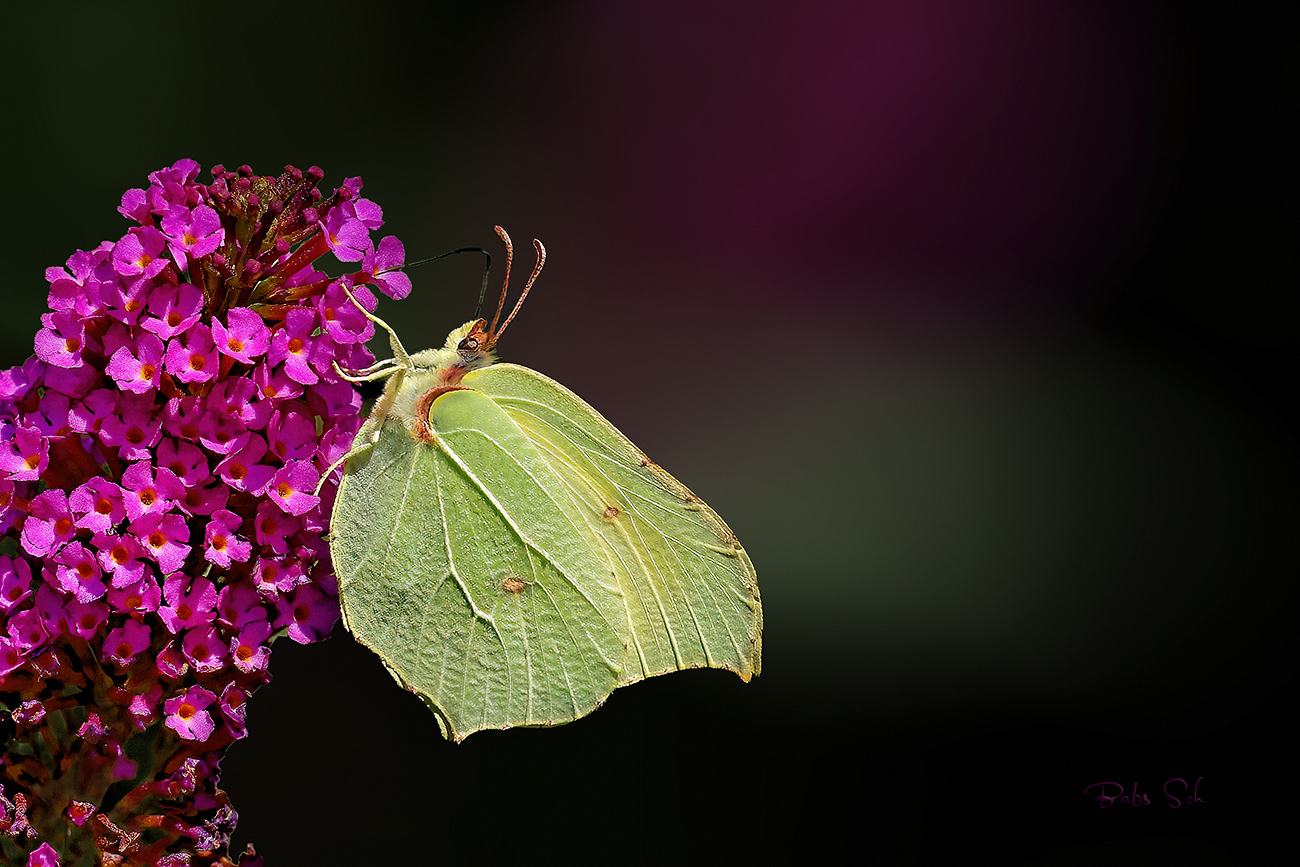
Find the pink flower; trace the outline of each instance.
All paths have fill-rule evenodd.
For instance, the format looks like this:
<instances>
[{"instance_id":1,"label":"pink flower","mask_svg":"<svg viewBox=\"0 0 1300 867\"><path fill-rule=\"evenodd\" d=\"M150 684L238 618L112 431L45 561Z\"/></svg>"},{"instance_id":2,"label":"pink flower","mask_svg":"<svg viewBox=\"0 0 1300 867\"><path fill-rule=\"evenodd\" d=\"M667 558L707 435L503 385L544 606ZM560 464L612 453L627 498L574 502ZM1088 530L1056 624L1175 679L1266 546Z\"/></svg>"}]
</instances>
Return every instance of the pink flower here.
<instances>
[{"instance_id":1,"label":"pink flower","mask_svg":"<svg viewBox=\"0 0 1300 867\"><path fill-rule=\"evenodd\" d=\"M229 566L232 561L241 562L246 561L251 554L251 544L236 533L244 519L232 512L223 509L213 513L205 531L205 559L220 566Z\"/></svg>"},{"instance_id":2,"label":"pink flower","mask_svg":"<svg viewBox=\"0 0 1300 867\"><path fill-rule=\"evenodd\" d=\"M53 557L59 587L72 594L80 602L87 602L102 597L107 589L103 581L100 567L92 553L78 541L72 541Z\"/></svg>"},{"instance_id":3,"label":"pink flower","mask_svg":"<svg viewBox=\"0 0 1300 867\"><path fill-rule=\"evenodd\" d=\"M149 333L139 335L135 348L125 345L117 349L113 354L106 369L122 389L138 393L144 393L158 387L162 371L164 344L157 336Z\"/></svg>"},{"instance_id":4,"label":"pink flower","mask_svg":"<svg viewBox=\"0 0 1300 867\"><path fill-rule=\"evenodd\" d=\"M307 461L297 460L286 463L273 477L267 490L272 500L286 512L292 515L302 515L319 504L320 498L313 493L319 480L319 471Z\"/></svg>"},{"instance_id":5,"label":"pink flower","mask_svg":"<svg viewBox=\"0 0 1300 867\"><path fill-rule=\"evenodd\" d=\"M213 381L217 376L220 362L208 327L197 322L181 335L173 338L168 344L165 359L166 371L184 383Z\"/></svg>"},{"instance_id":6,"label":"pink flower","mask_svg":"<svg viewBox=\"0 0 1300 867\"><path fill-rule=\"evenodd\" d=\"M325 335L313 336L317 326L316 313L309 309L300 308L289 311L285 318L284 327L274 332L267 358L272 365L284 362L284 369L293 380L309 386L320 380L318 369L328 369L328 362L331 357L331 343Z\"/></svg>"},{"instance_id":7,"label":"pink flower","mask_svg":"<svg viewBox=\"0 0 1300 867\"><path fill-rule=\"evenodd\" d=\"M69 497L69 506L75 518L76 527L98 533L103 533L125 520L126 516L121 490L118 486L108 479L95 475L72 491Z\"/></svg>"},{"instance_id":8,"label":"pink flower","mask_svg":"<svg viewBox=\"0 0 1300 867\"><path fill-rule=\"evenodd\" d=\"M113 248L113 265L118 274L125 276L140 276L144 278L153 278L171 263L168 260L160 257L166 246L166 239L158 229L147 226L130 230Z\"/></svg>"},{"instance_id":9,"label":"pink flower","mask_svg":"<svg viewBox=\"0 0 1300 867\"><path fill-rule=\"evenodd\" d=\"M161 570L166 573L180 569L191 549L188 543L189 531L184 518L179 514L154 512L145 514L129 524L129 530L140 542L146 553L157 561Z\"/></svg>"},{"instance_id":10,"label":"pink flower","mask_svg":"<svg viewBox=\"0 0 1300 867\"><path fill-rule=\"evenodd\" d=\"M362 270L371 277L380 290L390 297L396 299L402 299L409 295L412 285L409 277L400 269L404 262L404 247L395 236L387 236L382 239L377 247L367 252L362 261Z\"/></svg>"},{"instance_id":11,"label":"pink flower","mask_svg":"<svg viewBox=\"0 0 1300 867\"><path fill-rule=\"evenodd\" d=\"M247 431L235 442L231 451L216 467L216 474L224 481L236 490L245 491L259 497L275 473L275 468L257 463L268 451L265 440L255 432Z\"/></svg>"},{"instance_id":12,"label":"pink flower","mask_svg":"<svg viewBox=\"0 0 1300 867\"><path fill-rule=\"evenodd\" d=\"M278 616L275 622L276 627L288 626L287 636L302 644L311 643L329 634L339 617L338 600L327 596L312 584L306 584L297 588L288 596L280 599L277 603Z\"/></svg>"},{"instance_id":13,"label":"pink flower","mask_svg":"<svg viewBox=\"0 0 1300 867\"><path fill-rule=\"evenodd\" d=\"M246 625L232 641L230 646L233 663L238 670L247 674L256 671L265 671L269 662L270 648L265 642L274 629L268 620L259 620Z\"/></svg>"},{"instance_id":14,"label":"pink flower","mask_svg":"<svg viewBox=\"0 0 1300 867\"><path fill-rule=\"evenodd\" d=\"M22 529L21 539L24 550L33 557L43 557L56 551L65 543L73 538L75 529L66 494L61 489L53 488L36 495L30 502L28 515Z\"/></svg>"},{"instance_id":15,"label":"pink flower","mask_svg":"<svg viewBox=\"0 0 1300 867\"><path fill-rule=\"evenodd\" d=\"M217 700L217 695L208 690L198 686L192 686L181 695L166 700L163 705L166 716L164 724L175 731L183 739L198 741L205 741L214 733L215 727L211 714L205 709Z\"/></svg>"},{"instance_id":16,"label":"pink flower","mask_svg":"<svg viewBox=\"0 0 1300 867\"><path fill-rule=\"evenodd\" d=\"M245 364L252 364L269 349L271 336L270 330L260 315L250 308L238 307L230 310L227 314L228 325L223 325L219 319L213 319L212 333L217 351Z\"/></svg>"},{"instance_id":17,"label":"pink flower","mask_svg":"<svg viewBox=\"0 0 1300 867\"><path fill-rule=\"evenodd\" d=\"M77 368L82 366L82 352L86 345L84 318L69 309L44 314L41 319L45 326L37 335L35 342L36 355L48 364L65 368Z\"/></svg>"},{"instance_id":18,"label":"pink flower","mask_svg":"<svg viewBox=\"0 0 1300 867\"><path fill-rule=\"evenodd\" d=\"M181 283L157 289L148 304L149 315L142 320L141 325L164 341L186 331L198 322L203 309L203 292L191 283Z\"/></svg>"},{"instance_id":19,"label":"pink flower","mask_svg":"<svg viewBox=\"0 0 1300 867\"><path fill-rule=\"evenodd\" d=\"M31 852L27 863L27 867L59 867L60 863L59 857L57 852L47 841Z\"/></svg>"},{"instance_id":20,"label":"pink flower","mask_svg":"<svg viewBox=\"0 0 1300 867\"><path fill-rule=\"evenodd\" d=\"M225 665L226 644L220 640L215 629L211 625L188 630L182 640L182 653L198 673L210 673L221 670Z\"/></svg>"},{"instance_id":21,"label":"pink flower","mask_svg":"<svg viewBox=\"0 0 1300 867\"><path fill-rule=\"evenodd\" d=\"M158 609L158 614L169 631L174 634L183 630L205 625L214 621L217 592L213 583L206 578L189 576L178 572L168 577L164 583L164 597L167 604Z\"/></svg>"},{"instance_id":22,"label":"pink flower","mask_svg":"<svg viewBox=\"0 0 1300 867\"><path fill-rule=\"evenodd\" d=\"M9 428L0 422L0 428L5 428L3 442L0 446L0 472L7 474L12 481L26 481L38 479L48 466L48 444L46 438L36 429L27 427Z\"/></svg>"},{"instance_id":23,"label":"pink flower","mask_svg":"<svg viewBox=\"0 0 1300 867\"><path fill-rule=\"evenodd\" d=\"M186 269L188 258L200 258L213 252L220 246L224 238L224 231L217 213L210 206L202 205L190 211L182 207L170 209L161 224L163 234L179 269Z\"/></svg>"},{"instance_id":24,"label":"pink flower","mask_svg":"<svg viewBox=\"0 0 1300 867\"><path fill-rule=\"evenodd\" d=\"M113 662L120 668L126 668L137 655L148 649L151 639L149 627L136 619L127 619L121 626L110 631L104 641L104 647L107 659Z\"/></svg>"}]
</instances>

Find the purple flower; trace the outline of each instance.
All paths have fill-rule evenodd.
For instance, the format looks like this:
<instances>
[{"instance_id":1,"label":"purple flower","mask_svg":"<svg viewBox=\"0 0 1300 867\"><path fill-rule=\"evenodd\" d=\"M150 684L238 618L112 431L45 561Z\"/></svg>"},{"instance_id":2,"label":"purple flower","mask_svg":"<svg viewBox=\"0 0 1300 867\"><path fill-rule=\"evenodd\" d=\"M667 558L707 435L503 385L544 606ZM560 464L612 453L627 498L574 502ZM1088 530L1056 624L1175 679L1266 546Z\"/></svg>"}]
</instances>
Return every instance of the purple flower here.
<instances>
[{"instance_id":1,"label":"purple flower","mask_svg":"<svg viewBox=\"0 0 1300 867\"><path fill-rule=\"evenodd\" d=\"M27 863L27 867L59 867L60 863L59 857L57 852L47 841L31 852Z\"/></svg>"},{"instance_id":2,"label":"purple flower","mask_svg":"<svg viewBox=\"0 0 1300 867\"><path fill-rule=\"evenodd\" d=\"M235 738L243 738L246 734L246 726L245 722L247 693L233 682L226 685L221 695L219 708Z\"/></svg>"},{"instance_id":3,"label":"purple flower","mask_svg":"<svg viewBox=\"0 0 1300 867\"><path fill-rule=\"evenodd\" d=\"M40 612L33 608L29 608L9 616L7 632L14 645L25 653L29 653L33 650L42 646L49 640L50 636Z\"/></svg>"},{"instance_id":4,"label":"purple flower","mask_svg":"<svg viewBox=\"0 0 1300 867\"><path fill-rule=\"evenodd\" d=\"M114 352L105 370L118 384L122 389L142 394L158 387L163 367L164 344L157 336L150 333L144 333L138 336L135 348L125 344Z\"/></svg>"},{"instance_id":5,"label":"purple flower","mask_svg":"<svg viewBox=\"0 0 1300 867\"><path fill-rule=\"evenodd\" d=\"M267 619L267 612L260 597L249 584L245 583L227 584L218 594L218 621L224 625L236 629L240 629L252 622Z\"/></svg>"},{"instance_id":6,"label":"purple flower","mask_svg":"<svg viewBox=\"0 0 1300 867\"><path fill-rule=\"evenodd\" d=\"M288 625L287 636L302 644L311 643L328 635L339 618L339 609L337 599L327 596L312 584L306 584L297 588L288 596L280 599L277 603L278 616L275 622L276 628Z\"/></svg>"},{"instance_id":7,"label":"purple flower","mask_svg":"<svg viewBox=\"0 0 1300 867\"><path fill-rule=\"evenodd\" d=\"M136 656L148 649L151 637L149 627L136 619L128 619L120 626L110 631L104 641L105 657L123 669L129 666Z\"/></svg>"},{"instance_id":8,"label":"purple flower","mask_svg":"<svg viewBox=\"0 0 1300 867\"><path fill-rule=\"evenodd\" d=\"M0 636L0 677L8 674L23 664L27 660L24 648L7 637Z\"/></svg>"},{"instance_id":9,"label":"purple flower","mask_svg":"<svg viewBox=\"0 0 1300 867\"><path fill-rule=\"evenodd\" d=\"M69 506L75 518L75 527L97 533L103 533L125 520L126 512L123 502L121 488L111 481L100 476L94 476L73 490L69 497Z\"/></svg>"},{"instance_id":10,"label":"purple flower","mask_svg":"<svg viewBox=\"0 0 1300 867\"><path fill-rule=\"evenodd\" d=\"M187 630L182 640L182 653L198 673L212 673L220 670L226 665L225 654L227 649L225 643L220 640L215 629L211 625Z\"/></svg>"},{"instance_id":11,"label":"purple flower","mask_svg":"<svg viewBox=\"0 0 1300 867\"><path fill-rule=\"evenodd\" d=\"M128 393L119 395L115 412L105 417L100 425L100 437L105 446L117 448L120 459L131 461L146 460L152 458L152 450L160 439L162 419L158 415L151 395Z\"/></svg>"},{"instance_id":12,"label":"purple flower","mask_svg":"<svg viewBox=\"0 0 1300 867\"><path fill-rule=\"evenodd\" d=\"M409 277L400 270L404 262L404 247L395 236L387 236L382 239L377 247L368 252L362 259L362 270L371 277L380 290L390 297L396 299L402 299L409 295L412 285Z\"/></svg>"},{"instance_id":13,"label":"purple flower","mask_svg":"<svg viewBox=\"0 0 1300 867\"><path fill-rule=\"evenodd\" d=\"M293 380L309 386L320 380L318 369L328 369L328 362L331 358L331 343L326 336L312 336L317 327L316 314L313 310L300 308L289 311L285 318L284 327L274 332L267 358L272 365L284 362L284 369Z\"/></svg>"},{"instance_id":14,"label":"purple flower","mask_svg":"<svg viewBox=\"0 0 1300 867\"><path fill-rule=\"evenodd\" d=\"M232 445L232 449L216 467L216 474L224 481L236 490L245 491L259 497L275 473L275 468L257 463L268 451L265 440L255 432L247 431Z\"/></svg>"},{"instance_id":15,"label":"purple flower","mask_svg":"<svg viewBox=\"0 0 1300 867\"><path fill-rule=\"evenodd\" d=\"M114 269L122 276L140 276L144 278L153 278L170 264L168 260L160 257L166 246L166 239L158 229L150 226L145 226L131 230L114 246L112 256Z\"/></svg>"},{"instance_id":16,"label":"purple flower","mask_svg":"<svg viewBox=\"0 0 1300 867\"><path fill-rule=\"evenodd\" d=\"M166 371L184 383L209 382L215 379L218 373L219 361L210 330L200 323L196 323L181 335L173 338L168 344L165 359Z\"/></svg>"},{"instance_id":17,"label":"purple flower","mask_svg":"<svg viewBox=\"0 0 1300 867\"><path fill-rule=\"evenodd\" d=\"M344 290L344 284L350 284L348 277L332 283L315 306L319 312L322 330L333 342L351 344L365 341L374 335L374 325L348 296ZM348 286L354 297L366 310L373 312L377 305L373 295L363 287Z\"/></svg>"},{"instance_id":18,"label":"purple flower","mask_svg":"<svg viewBox=\"0 0 1300 867\"><path fill-rule=\"evenodd\" d=\"M28 562L22 558L14 559L5 555L0 555L0 611L11 611L31 596L32 571Z\"/></svg>"},{"instance_id":19,"label":"purple flower","mask_svg":"<svg viewBox=\"0 0 1300 867\"><path fill-rule=\"evenodd\" d=\"M267 490L272 500L290 515L301 515L316 507L321 499L313 493L320 478L319 471L307 461L297 460L286 463L272 478Z\"/></svg>"},{"instance_id":20,"label":"purple flower","mask_svg":"<svg viewBox=\"0 0 1300 867\"><path fill-rule=\"evenodd\" d=\"M67 623L75 633L84 639L92 639L102 626L106 623L110 608L101 601L82 602L77 600L66 602Z\"/></svg>"},{"instance_id":21,"label":"purple flower","mask_svg":"<svg viewBox=\"0 0 1300 867\"><path fill-rule=\"evenodd\" d=\"M102 572L93 554L78 541L72 541L60 550L53 558L58 585L62 589L72 594L80 602L87 602L102 597L107 589L102 579Z\"/></svg>"},{"instance_id":22,"label":"purple flower","mask_svg":"<svg viewBox=\"0 0 1300 867\"><path fill-rule=\"evenodd\" d=\"M170 470L162 467L155 468L150 462L144 461L132 465L122 474L123 499L125 511L130 520L134 521L146 514L168 512L185 493L185 487Z\"/></svg>"},{"instance_id":23,"label":"purple flower","mask_svg":"<svg viewBox=\"0 0 1300 867\"><path fill-rule=\"evenodd\" d=\"M111 586L121 588L138 581L145 575L146 567L142 558L146 555L143 546L132 535L119 535L112 533L101 533L93 537L92 544L98 552L98 559L103 570L112 574Z\"/></svg>"},{"instance_id":24,"label":"purple flower","mask_svg":"<svg viewBox=\"0 0 1300 867\"><path fill-rule=\"evenodd\" d=\"M213 582L203 577L194 578L178 572L168 577L164 583L164 595L167 605L159 608L158 613L169 631L175 634L185 629L206 625L214 620L217 592Z\"/></svg>"},{"instance_id":25,"label":"purple flower","mask_svg":"<svg viewBox=\"0 0 1300 867\"><path fill-rule=\"evenodd\" d=\"M362 260L371 246L369 230L361 220L356 218L355 210L347 202L343 206L333 209L325 221L318 223L325 235L330 249L340 261L350 262Z\"/></svg>"},{"instance_id":26,"label":"purple flower","mask_svg":"<svg viewBox=\"0 0 1300 867\"><path fill-rule=\"evenodd\" d=\"M26 481L38 479L48 466L48 444L46 438L35 428L22 427L5 431L4 441L0 446L0 471L5 472L12 481Z\"/></svg>"},{"instance_id":27,"label":"purple flower","mask_svg":"<svg viewBox=\"0 0 1300 867\"><path fill-rule=\"evenodd\" d=\"M178 268L185 269L189 258L200 258L213 252L220 246L224 238L224 231L217 213L210 207L202 205L191 211L182 207L170 209L162 221L161 227Z\"/></svg>"},{"instance_id":28,"label":"purple flower","mask_svg":"<svg viewBox=\"0 0 1300 867\"><path fill-rule=\"evenodd\" d=\"M82 353L86 343L84 320L71 309L54 311L41 316L45 326L37 335L35 342L35 350L38 357L48 364L65 368L77 368L83 366Z\"/></svg>"},{"instance_id":29,"label":"purple flower","mask_svg":"<svg viewBox=\"0 0 1300 867\"><path fill-rule=\"evenodd\" d=\"M203 292L191 283L181 283L158 289L148 302L148 311L150 315L142 320L141 325L164 341L186 331L200 321L200 315L203 309Z\"/></svg>"},{"instance_id":30,"label":"purple flower","mask_svg":"<svg viewBox=\"0 0 1300 867\"><path fill-rule=\"evenodd\" d=\"M232 561L242 562L247 560L251 554L251 543L236 534L244 519L232 512L222 509L213 513L205 531L205 559L220 566L229 567Z\"/></svg>"},{"instance_id":31,"label":"purple flower","mask_svg":"<svg viewBox=\"0 0 1300 867\"><path fill-rule=\"evenodd\" d=\"M73 538L75 526L65 493L61 489L53 488L39 494L30 501L28 515L22 529L21 539L24 550L33 557L43 557L56 551Z\"/></svg>"},{"instance_id":32,"label":"purple flower","mask_svg":"<svg viewBox=\"0 0 1300 867\"><path fill-rule=\"evenodd\" d=\"M318 447L315 421L314 417L290 408L273 413L267 428L267 439L271 451L283 461L310 459Z\"/></svg>"},{"instance_id":33,"label":"purple flower","mask_svg":"<svg viewBox=\"0 0 1300 867\"><path fill-rule=\"evenodd\" d=\"M180 737L188 740L205 741L214 733L215 727L211 714L205 709L217 700L217 695L208 690L198 686L192 686L184 694L167 700L163 705L166 716L164 724L175 731Z\"/></svg>"},{"instance_id":34,"label":"purple flower","mask_svg":"<svg viewBox=\"0 0 1300 867\"><path fill-rule=\"evenodd\" d=\"M200 485L210 477L207 460L203 451L189 442L178 442L170 438L163 438L158 445L156 455L158 468L166 468L186 486Z\"/></svg>"},{"instance_id":35,"label":"purple flower","mask_svg":"<svg viewBox=\"0 0 1300 867\"><path fill-rule=\"evenodd\" d=\"M219 319L213 319L212 334L217 350L221 353L245 364L252 364L270 348L271 333L260 314L251 309L240 307L231 309L227 315L228 325L223 325Z\"/></svg>"},{"instance_id":36,"label":"purple flower","mask_svg":"<svg viewBox=\"0 0 1300 867\"><path fill-rule=\"evenodd\" d=\"M158 563L161 570L166 573L180 569L191 549L188 543L189 530L183 517L177 514L152 512L144 514L129 524L129 530L140 542L146 553L152 556Z\"/></svg>"},{"instance_id":37,"label":"purple flower","mask_svg":"<svg viewBox=\"0 0 1300 867\"><path fill-rule=\"evenodd\" d=\"M152 574L145 572L136 581L119 587L115 585L110 588L106 598L114 610L123 612L145 614L157 611L161 603L162 597L161 589Z\"/></svg>"},{"instance_id":38,"label":"purple flower","mask_svg":"<svg viewBox=\"0 0 1300 867\"><path fill-rule=\"evenodd\" d=\"M321 469L345 454L360 425L360 394L335 368L362 369L374 362L364 343L375 327L343 290L348 287L365 310L375 308L374 287L397 298L409 291L397 239L369 240L383 222L379 206L359 197L359 178L322 195L318 168L259 178L248 168L213 170L211 184L198 183L198 164L181 159L122 197L120 212L136 223L118 239L78 253L45 272L48 305L31 356L21 366L0 372L0 534L12 540L0 560L0 678L22 712L20 737L44 738L62 762L77 761L84 784L102 789L147 767L163 768L118 802L151 806L159 794L178 803L165 824L151 823L152 851L169 864L194 847L216 850L227 844L235 815L216 783L217 760L226 743L245 734L246 698L269 677L270 639L284 631L300 643L324 638L338 617L337 593L323 536L335 482L327 479L320 499L315 491ZM85 721L75 734L50 727L66 713L40 715L49 683L76 681L110 663L116 671L94 689L61 693ZM173 750L139 766L126 753L131 740L162 718L181 740L149 738L149 750ZM329 251L362 269L332 280L315 262ZM54 812L71 827L88 822L97 807L87 800ZM100 829L121 849L139 844L138 823ZM0 760L12 773L31 758L8 751ZM114 700L128 712L101 713Z\"/></svg>"}]
</instances>

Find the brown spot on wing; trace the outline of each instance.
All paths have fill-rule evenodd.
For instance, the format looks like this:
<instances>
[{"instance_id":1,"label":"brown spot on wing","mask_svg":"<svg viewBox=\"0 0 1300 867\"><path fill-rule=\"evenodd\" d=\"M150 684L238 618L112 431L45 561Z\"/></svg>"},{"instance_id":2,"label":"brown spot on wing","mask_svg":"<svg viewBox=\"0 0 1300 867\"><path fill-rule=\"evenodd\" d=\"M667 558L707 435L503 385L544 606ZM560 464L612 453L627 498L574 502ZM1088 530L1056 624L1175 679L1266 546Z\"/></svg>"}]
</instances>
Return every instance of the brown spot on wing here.
<instances>
[{"instance_id":1,"label":"brown spot on wing","mask_svg":"<svg viewBox=\"0 0 1300 867\"><path fill-rule=\"evenodd\" d=\"M502 589L507 592L513 595L517 595L527 588L531 582L525 581L517 576L511 575L506 575L502 581Z\"/></svg>"},{"instance_id":2,"label":"brown spot on wing","mask_svg":"<svg viewBox=\"0 0 1300 867\"><path fill-rule=\"evenodd\" d=\"M607 520L612 520L620 516L622 512L617 506L611 505L603 509L602 517Z\"/></svg>"}]
</instances>

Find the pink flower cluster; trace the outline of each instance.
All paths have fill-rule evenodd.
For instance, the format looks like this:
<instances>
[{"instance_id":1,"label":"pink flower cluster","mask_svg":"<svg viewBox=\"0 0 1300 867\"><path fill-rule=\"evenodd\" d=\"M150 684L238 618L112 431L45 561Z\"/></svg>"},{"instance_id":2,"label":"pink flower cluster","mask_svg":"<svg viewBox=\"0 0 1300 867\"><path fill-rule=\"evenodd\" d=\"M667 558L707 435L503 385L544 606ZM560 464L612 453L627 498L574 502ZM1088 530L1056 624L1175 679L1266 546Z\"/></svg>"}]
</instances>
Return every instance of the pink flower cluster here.
<instances>
[{"instance_id":1,"label":"pink flower cluster","mask_svg":"<svg viewBox=\"0 0 1300 867\"><path fill-rule=\"evenodd\" d=\"M14 710L15 725L38 726L44 713L65 712L75 701L51 696L48 683L85 682L123 710L111 723L101 709L79 739L114 779L132 779L137 766L124 752L124 741L161 721L190 756L203 757L244 736L245 699L267 676L271 642L282 634L303 644L328 635L339 614L325 537L334 482L315 493L323 472L346 453L360 424L358 392L335 369L363 369L375 360L364 346L374 327L344 292L373 310L376 302L366 283L397 299L409 293L400 241L370 237L383 223L380 207L359 196L360 179L349 179L327 198L315 187L323 173L289 168L277 178L213 168L211 184L197 183L198 163L184 160L150 175L148 188L127 191L118 210L135 223L119 240L71 255L64 268L48 268L49 304L32 358L0 375L0 695ZM358 269L333 279L312 266L327 251Z\"/></svg>"}]
</instances>

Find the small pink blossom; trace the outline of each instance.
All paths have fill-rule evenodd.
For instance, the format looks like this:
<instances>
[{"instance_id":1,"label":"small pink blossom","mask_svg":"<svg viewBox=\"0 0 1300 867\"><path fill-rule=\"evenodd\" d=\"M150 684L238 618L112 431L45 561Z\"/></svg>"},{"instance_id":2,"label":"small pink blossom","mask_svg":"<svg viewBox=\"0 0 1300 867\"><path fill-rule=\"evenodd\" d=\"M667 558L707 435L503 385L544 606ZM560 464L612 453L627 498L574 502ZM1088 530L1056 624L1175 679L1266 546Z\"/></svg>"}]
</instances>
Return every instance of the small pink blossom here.
<instances>
[{"instance_id":1,"label":"small pink blossom","mask_svg":"<svg viewBox=\"0 0 1300 867\"><path fill-rule=\"evenodd\" d=\"M208 327L197 322L182 334L175 337L168 343L165 359L166 371L183 383L208 382L214 381L218 374L220 362Z\"/></svg>"},{"instance_id":2,"label":"small pink blossom","mask_svg":"<svg viewBox=\"0 0 1300 867\"><path fill-rule=\"evenodd\" d=\"M166 573L180 569L191 549L188 543L189 531L183 516L172 513L165 514L154 512L145 514L129 524L129 530L139 541L147 554L153 557L158 563L161 570Z\"/></svg>"},{"instance_id":3,"label":"small pink blossom","mask_svg":"<svg viewBox=\"0 0 1300 867\"><path fill-rule=\"evenodd\" d=\"M104 641L105 656L120 668L126 668L137 655L148 649L151 639L149 627L140 621L128 618L121 626L110 631Z\"/></svg>"},{"instance_id":4,"label":"small pink blossom","mask_svg":"<svg viewBox=\"0 0 1300 867\"><path fill-rule=\"evenodd\" d=\"M279 615L275 621L275 627L288 626L287 636L301 644L311 643L329 634L339 617L338 600L327 596L312 584L304 584L276 603Z\"/></svg>"},{"instance_id":5,"label":"small pink blossom","mask_svg":"<svg viewBox=\"0 0 1300 867\"><path fill-rule=\"evenodd\" d=\"M156 290L148 304L148 315L141 321L141 325L165 341L183 333L199 322L203 307L203 292L192 283L178 283Z\"/></svg>"},{"instance_id":6,"label":"small pink blossom","mask_svg":"<svg viewBox=\"0 0 1300 867\"><path fill-rule=\"evenodd\" d=\"M197 741L206 741L216 730L211 714L205 709L217 700L217 694L198 686L192 686L181 695L165 700L163 707L166 715L164 722L167 727L173 729L181 738Z\"/></svg>"},{"instance_id":7,"label":"small pink blossom","mask_svg":"<svg viewBox=\"0 0 1300 867\"><path fill-rule=\"evenodd\" d=\"M122 389L142 394L158 387L163 369L164 344L157 336L150 333L140 334L135 348L125 345L115 350L105 370L118 384Z\"/></svg>"},{"instance_id":8,"label":"small pink blossom","mask_svg":"<svg viewBox=\"0 0 1300 867\"><path fill-rule=\"evenodd\" d=\"M251 544L236 532L243 522L242 518L234 513L223 509L213 513L205 531L205 559L219 566L228 567L232 561L241 562L246 561L251 554Z\"/></svg>"},{"instance_id":9,"label":"small pink blossom","mask_svg":"<svg viewBox=\"0 0 1300 867\"><path fill-rule=\"evenodd\" d=\"M298 460L286 463L272 478L267 490L272 500L286 512L292 515L301 515L316 507L321 499L313 493L320 478L320 472L307 461Z\"/></svg>"},{"instance_id":10,"label":"small pink blossom","mask_svg":"<svg viewBox=\"0 0 1300 867\"><path fill-rule=\"evenodd\" d=\"M215 619L216 611L217 592L214 584L206 578L189 576L178 572L168 577L164 583L164 597L167 604L158 609L158 613L169 631L175 634L184 629L190 629L210 623Z\"/></svg>"},{"instance_id":11,"label":"small pink blossom","mask_svg":"<svg viewBox=\"0 0 1300 867\"><path fill-rule=\"evenodd\" d=\"M166 239L158 229L149 225L132 229L113 248L113 265L118 274L125 276L139 276L147 279L154 277L171 263L161 255L166 247Z\"/></svg>"},{"instance_id":12,"label":"small pink blossom","mask_svg":"<svg viewBox=\"0 0 1300 867\"><path fill-rule=\"evenodd\" d=\"M212 334L217 351L245 364L252 364L270 348L271 332L259 313L249 308L237 307L227 312L227 324L223 325L219 319L213 319Z\"/></svg>"},{"instance_id":13,"label":"small pink blossom","mask_svg":"<svg viewBox=\"0 0 1300 867\"><path fill-rule=\"evenodd\" d=\"M178 268L185 269L190 258L200 258L213 252L220 246L224 238L224 231L217 213L210 206L202 205L191 211L183 207L172 208L162 220L161 227L169 248Z\"/></svg>"}]
</instances>

